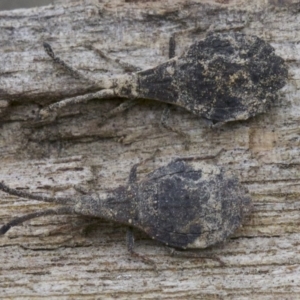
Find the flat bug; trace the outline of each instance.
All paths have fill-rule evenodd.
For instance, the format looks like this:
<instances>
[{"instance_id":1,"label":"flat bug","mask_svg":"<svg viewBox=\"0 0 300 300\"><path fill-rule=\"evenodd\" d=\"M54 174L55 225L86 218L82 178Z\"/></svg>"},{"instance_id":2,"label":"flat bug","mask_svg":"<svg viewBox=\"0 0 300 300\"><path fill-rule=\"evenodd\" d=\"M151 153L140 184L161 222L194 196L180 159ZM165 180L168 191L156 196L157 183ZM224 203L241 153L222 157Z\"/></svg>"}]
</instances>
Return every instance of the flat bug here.
<instances>
[{"instance_id":1,"label":"flat bug","mask_svg":"<svg viewBox=\"0 0 300 300\"><path fill-rule=\"evenodd\" d=\"M132 99L116 110L121 111L133 106L137 98L150 99L180 106L200 117L210 120L215 124L238 120L245 120L267 110L277 96L277 91L284 86L288 73L283 59L275 54L273 47L265 41L255 36L234 32L229 33L210 33L204 40L196 42L189 47L185 54L179 57L175 57L153 68L129 74L101 77L98 84L100 91L62 100L52 104L40 110L36 123L55 119L57 112L63 107L79 103L83 103L96 98L103 99L119 97ZM66 65L61 59L55 56L49 44L45 43L44 46L49 56L56 62L72 73L75 78L80 78L79 73Z\"/></svg>"},{"instance_id":2,"label":"flat bug","mask_svg":"<svg viewBox=\"0 0 300 300\"><path fill-rule=\"evenodd\" d=\"M11 227L33 218L46 215L57 214L75 214L85 216L97 217L129 226L141 230L154 239L174 248L183 249L198 249L207 247L223 241L240 226L244 218L251 210L251 199L245 190L239 183L236 177L217 166L195 161L187 161L176 159L146 175L142 180L137 181L137 168L138 164L133 166L130 172L128 184L95 196L85 195L69 198L40 196L7 187L4 183L0 183L0 189L4 192L22 197L61 204L59 208L40 211L15 218L0 228L0 234L5 234Z\"/></svg>"}]
</instances>

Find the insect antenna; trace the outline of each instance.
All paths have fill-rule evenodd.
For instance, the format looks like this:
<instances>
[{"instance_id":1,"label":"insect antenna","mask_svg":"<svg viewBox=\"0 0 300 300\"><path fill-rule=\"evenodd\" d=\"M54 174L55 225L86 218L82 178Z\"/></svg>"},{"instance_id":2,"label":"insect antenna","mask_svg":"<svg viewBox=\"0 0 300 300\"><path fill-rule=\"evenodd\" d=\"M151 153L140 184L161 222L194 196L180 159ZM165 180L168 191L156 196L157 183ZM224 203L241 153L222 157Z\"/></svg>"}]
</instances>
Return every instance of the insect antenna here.
<instances>
[{"instance_id":1,"label":"insect antenna","mask_svg":"<svg viewBox=\"0 0 300 300\"><path fill-rule=\"evenodd\" d=\"M41 210L39 211L23 215L24 216L14 218L9 222L3 225L0 229L0 235L4 235L11 227L18 225L24 222L25 221L35 218L50 215L55 215L53 214L59 215L74 214L74 210L73 207L69 206L63 206L65 207L61 207L54 209Z\"/></svg>"},{"instance_id":2,"label":"insect antenna","mask_svg":"<svg viewBox=\"0 0 300 300\"><path fill-rule=\"evenodd\" d=\"M0 182L0 190L1 190L9 194L21 197L45 202L56 203L65 205L70 204L74 204L74 199L66 197L53 197L47 196L35 195L31 193L26 192L11 188L7 186L2 182Z\"/></svg>"},{"instance_id":3,"label":"insect antenna","mask_svg":"<svg viewBox=\"0 0 300 300\"><path fill-rule=\"evenodd\" d=\"M36 200L46 202L62 204L67 206L50 209L42 210L20 216L13 219L9 222L3 225L0 229L0 235L4 234L12 227L20 224L28 220L39 217L44 216L51 215L74 214L74 209L73 207L74 203L74 199L66 197L53 197L37 195L30 193L11 188L7 186L2 182L0 182L0 189L6 193L24 198Z\"/></svg>"}]
</instances>

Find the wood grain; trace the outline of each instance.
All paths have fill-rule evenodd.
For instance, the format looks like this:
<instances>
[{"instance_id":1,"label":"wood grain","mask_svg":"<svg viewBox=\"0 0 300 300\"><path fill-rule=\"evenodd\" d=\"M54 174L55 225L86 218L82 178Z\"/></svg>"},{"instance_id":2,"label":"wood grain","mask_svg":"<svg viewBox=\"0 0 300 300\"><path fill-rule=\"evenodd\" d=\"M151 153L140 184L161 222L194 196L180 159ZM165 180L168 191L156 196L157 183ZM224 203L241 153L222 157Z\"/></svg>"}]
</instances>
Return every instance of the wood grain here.
<instances>
[{"instance_id":1,"label":"wood grain","mask_svg":"<svg viewBox=\"0 0 300 300\"><path fill-rule=\"evenodd\" d=\"M299 147L300 143L299 50L299 6L296 1L147 1L90 1L65 2L56 6L0 12L0 101L1 121L0 144L1 180L12 187L36 193L59 196L76 195L75 184L93 192L113 188L126 183L131 165L155 154L155 158L139 168L139 178L175 157L204 156L216 154L223 148L222 154L206 162L223 166L235 173L249 190L254 203L254 211L233 237L224 244L202 251L203 259L170 256L166 247L138 232L135 251L155 261L156 268L130 256L125 245L125 228L98 220L67 216L53 216L33 220L13 229L0 239L0 299L7 299L173 299L297 299L300 291L300 216L300 170ZM44 41L50 43L57 55L86 76L95 81L103 75L123 73L123 69L115 62L103 58L96 49L110 57L143 69L159 64L168 58L168 38L176 32L176 54L180 54L196 40L204 38L207 32L233 30L256 35L271 43L278 55L285 59L289 69L289 80L280 93L280 98L267 113L243 122L234 122L211 130L206 122L182 109L171 107L170 125L190 135L191 142L187 150L185 139L159 125L165 105L152 101L142 101L130 110L110 120L102 127L97 126L107 111L117 106L122 100L96 100L64 110L55 123L39 128L26 127L27 121L33 118L40 108L65 97L73 96L96 90L96 86L75 79L54 65L41 47ZM15 216L49 207L49 204L15 197L0 193L0 225Z\"/></svg>"}]
</instances>

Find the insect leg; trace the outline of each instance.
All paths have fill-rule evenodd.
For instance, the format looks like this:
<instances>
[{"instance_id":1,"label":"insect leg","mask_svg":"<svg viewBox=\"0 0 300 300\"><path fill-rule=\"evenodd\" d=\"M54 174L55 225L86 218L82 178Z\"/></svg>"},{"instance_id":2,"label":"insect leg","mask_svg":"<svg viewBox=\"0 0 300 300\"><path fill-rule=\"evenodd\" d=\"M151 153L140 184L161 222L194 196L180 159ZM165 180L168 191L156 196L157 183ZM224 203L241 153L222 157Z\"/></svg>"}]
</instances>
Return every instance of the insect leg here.
<instances>
[{"instance_id":1,"label":"insect leg","mask_svg":"<svg viewBox=\"0 0 300 300\"><path fill-rule=\"evenodd\" d=\"M135 183L137 180L137 170L138 166L142 163L138 163L134 165L133 165L130 171L129 176L129 183Z\"/></svg>"},{"instance_id":2,"label":"insect leg","mask_svg":"<svg viewBox=\"0 0 300 300\"><path fill-rule=\"evenodd\" d=\"M46 124L50 123L55 120L57 114L63 107L70 106L81 103L85 103L93 99L105 99L112 98L116 95L114 95L114 91L111 89L103 89L99 91L94 93L90 93L70 98L64 99L58 102L56 102L40 110L40 111L36 120L31 124L30 125L34 127L37 126L42 126Z\"/></svg>"},{"instance_id":3,"label":"insect leg","mask_svg":"<svg viewBox=\"0 0 300 300\"><path fill-rule=\"evenodd\" d=\"M195 156L183 157L175 158L174 161L192 161L213 159L213 160L218 159L225 150L226 149L222 148L213 154L209 154L200 156Z\"/></svg>"},{"instance_id":4,"label":"insect leg","mask_svg":"<svg viewBox=\"0 0 300 300\"><path fill-rule=\"evenodd\" d=\"M169 117L170 113L170 107L168 104L167 107L164 108L161 118L160 123L163 127L173 132L174 132L180 136L185 139L185 148L188 149L191 141L190 140L190 136L179 129L175 128L174 127L169 125L168 122Z\"/></svg>"},{"instance_id":5,"label":"insect leg","mask_svg":"<svg viewBox=\"0 0 300 300\"><path fill-rule=\"evenodd\" d=\"M120 66L126 73L131 72L137 72L141 70L140 68L126 62L122 62L122 61L118 59L114 59L110 57L101 50L92 46L89 48L94 51L102 58L113 64ZM140 100L136 99L128 99L115 108L111 110L107 113L106 114L103 120L97 125L100 126L104 125L107 121L109 119L125 111L138 104Z\"/></svg>"},{"instance_id":6,"label":"insect leg","mask_svg":"<svg viewBox=\"0 0 300 300\"><path fill-rule=\"evenodd\" d=\"M121 61L120 59L116 59L112 58L106 54L101 50L93 46L88 46L87 48L90 50L94 51L97 54L102 58L109 62L110 63L120 66L126 73L131 72L136 72L141 71L141 68L138 67L134 65L130 64L126 62Z\"/></svg>"},{"instance_id":7,"label":"insect leg","mask_svg":"<svg viewBox=\"0 0 300 300\"><path fill-rule=\"evenodd\" d=\"M131 256L138 259L147 264L154 266L155 270L156 269L156 265L154 261L134 251L134 235L132 229L133 228L128 227L126 234L126 240L127 248Z\"/></svg>"},{"instance_id":8,"label":"insect leg","mask_svg":"<svg viewBox=\"0 0 300 300\"><path fill-rule=\"evenodd\" d=\"M36 120L31 124L28 125L34 127L45 125L52 122L56 119L57 113L62 107L66 106L80 103L84 103L92 99L103 99L110 98L114 96L113 91L108 89L104 89L97 92L62 100L53 104L48 106L40 111L38 116ZM83 79L87 81L91 81L69 66L65 62L55 55L50 45L46 42L43 44L45 51L55 64L59 65L73 77L77 79ZM119 106L107 113L103 121L99 125L103 125L108 119L130 108L138 103L138 100L130 99L124 102ZM89 49L93 50L103 58L111 62L113 62L119 65L127 72L130 70L131 72L141 70L136 67L126 63L116 60L110 58L102 51L93 47L89 47ZM96 84L95 81L91 83Z\"/></svg>"},{"instance_id":9,"label":"insect leg","mask_svg":"<svg viewBox=\"0 0 300 300\"><path fill-rule=\"evenodd\" d=\"M135 183L137 180L137 168L141 165L145 163L150 160L154 159L156 155L160 150L158 149L156 149L153 154L149 157L143 160L138 163L134 164L131 169L129 175L129 181L128 179L129 184Z\"/></svg>"},{"instance_id":10,"label":"insect leg","mask_svg":"<svg viewBox=\"0 0 300 300\"><path fill-rule=\"evenodd\" d=\"M167 247L171 256L181 257L183 258L187 258L204 259L208 259L217 261L220 265L221 266L225 266L225 264L219 257L212 255L205 255L198 250L197 252L189 250L182 250L182 251Z\"/></svg>"},{"instance_id":11,"label":"insect leg","mask_svg":"<svg viewBox=\"0 0 300 300\"><path fill-rule=\"evenodd\" d=\"M55 64L60 66L61 67L68 73L73 77L77 79L82 79L89 80L83 76L77 71L68 65L62 60L58 57L57 57L52 49L52 48L49 43L44 42L43 45L45 51Z\"/></svg>"},{"instance_id":12,"label":"insect leg","mask_svg":"<svg viewBox=\"0 0 300 300\"><path fill-rule=\"evenodd\" d=\"M126 243L128 251L131 253L133 252L134 242L135 241L134 236L132 229L133 228L128 227L127 229L126 236Z\"/></svg>"},{"instance_id":13,"label":"insect leg","mask_svg":"<svg viewBox=\"0 0 300 300\"><path fill-rule=\"evenodd\" d=\"M167 104L165 108L161 117L161 125L164 127L173 131L173 128L169 126L168 127L167 120L169 119L170 111L170 105ZM169 59L175 57L176 45L176 41L174 36L171 36L169 40Z\"/></svg>"},{"instance_id":14,"label":"insect leg","mask_svg":"<svg viewBox=\"0 0 300 300\"><path fill-rule=\"evenodd\" d=\"M98 126L101 126L105 124L107 120L127 110L136 105L137 105L139 100L135 99L128 99L130 100L125 100L125 101L115 108L111 110L107 113L106 114L103 120L99 124L98 122Z\"/></svg>"},{"instance_id":15,"label":"insect leg","mask_svg":"<svg viewBox=\"0 0 300 300\"><path fill-rule=\"evenodd\" d=\"M52 60L55 64L61 67L68 73L73 77L77 79L82 79L80 78L87 80L83 76L79 74L79 72L75 70L58 57L55 54L52 48L48 43L44 42L43 45L44 49L46 53ZM32 122L27 123L27 127L36 127L45 125L50 123L54 121L55 120L57 115L55 111L54 110L51 114L51 109L45 108L46 111L41 110L38 115L36 119Z\"/></svg>"},{"instance_id":16,"label":"insect leg","mask_svg":"<svg viewBox=\"0 0 300 300\"><path fill-rule=\"evenodd\" d=\"M74 214L74 210L72 206L65 206L63 207L62 207L51 209L36 211L37 212L27 214L20 217L13 218L11 221L3 225L0 229L0 235L4 235L10 228L20 224L24 222L25 221L35 218L50 215L57 215Z\"/></svg>"},{"instance_id":17,"label":"insect leg","mask_svg":"<svg viewBox=\"0 0 300 300\"><path fill-rule=\"evenodd\" d=\"M190 140L190 136L168 124L168 121L170 113L170 105L167 105L164 109L161 117L160 124L165 128L169 130L174 132L185 139L185 148L188 149L191 141ZM175 37L173 36L171 36L169 40L169 59L175 57L176 43Z\"/></svg>"},{"instance_id":18,"label":"insect leg","mask_svg":"<svg viewBox=\"0 0 300 300\"><path fill-rule=\"evenodd\" d=\"M99 126L101 126L109 119L125 111L138 104L139 100L137 99L128 99L130 100L126 100L121 104L112 110L107 113L103 122L99 123ZM107 60L112 61L116 63L121 66L124 70L125 71L131 71L129 72L136 71L134 72L139 71L141 70L131 65L129 67L125 65L118 60L113 60L110 58L100 50L98 49L94 49L101 57ZM175 42L175 38L173 36L170 38L169 45L169 58L171 58L175 56L175 50L176 46ZM164 127L174 131L171 127L167 125L166 120L166 115L169 114L169 110L170 109L166 108L163 113L161 123ZM178 133L182 135L183 134L178 132Z\"/></svg>"}]
</instances>

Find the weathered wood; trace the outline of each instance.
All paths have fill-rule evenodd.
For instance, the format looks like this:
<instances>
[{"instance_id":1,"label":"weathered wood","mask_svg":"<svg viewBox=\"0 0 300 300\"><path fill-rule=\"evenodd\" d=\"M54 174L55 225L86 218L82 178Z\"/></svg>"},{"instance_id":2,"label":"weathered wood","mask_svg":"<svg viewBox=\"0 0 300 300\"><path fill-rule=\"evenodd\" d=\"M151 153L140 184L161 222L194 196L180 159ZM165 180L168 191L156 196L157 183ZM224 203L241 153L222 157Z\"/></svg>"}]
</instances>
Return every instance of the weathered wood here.
<instances>
[{"instance_id":1,"label":"weathered wood","mask_svg":"<svg viewBox=\"0 0 300 300\"><path fill-rule=\"evenodd\" d=\"M298 4L291 1L182 1L93 1L89 0L33 9L0 12L0 93L1 131L0 138L1 180L15 188L24 188L31 192L59 196L76 195L73 185L79 185L93 192L116 187L126 182L131 165L154 154L155 158L139 168L139 178L175 157L206 156L215 154L224 149L215 159L206 159L207 163L218 164L235 173L249 190L254 203L254 211L234 237L221 245L202 251L204 257L212 258L195 259L170 256L166 247L137 232L136 251L155 261L156 268L130 256L125 245L125 228L100 221L68 216L54 216L35 219L11 230L0 239L0 298L7 299L73 298L80 299L143 299L186 299L190 298L207 299L294 299L298 297L300 283L299 230L300 184L299 133L300 113L298 68L299 14ZM169 125L189 134L191 142L187 150L184 138L160 126L160 118L165 105L150 101L143 101L128 111L110 120L102 127L98 126L106 112L118 105L122 100L96 100L64 110L53 124L35 128L26 127L26 121L34 117L39 108L60 99L96 90L94 85L74 78L55 67L42 48L43 41L49 42L58 56L95 82L102 74L120 74L125 72L114 60L104 59L106 55L143 69L153 66L168 59L168 38L176 32L176 54L180 54L194 41L204 38L208 31L225 31L234 30L256 35L271 43L277 54L285 59L289 68L289 80L280 93L280 98L267 113L243 122L231 123L211 130L204 121L180 108L172 107ZM15 197L0 193L0 225L12 217L43 208L49 208L49 204Z\"/></svg>"}]
</instances>

